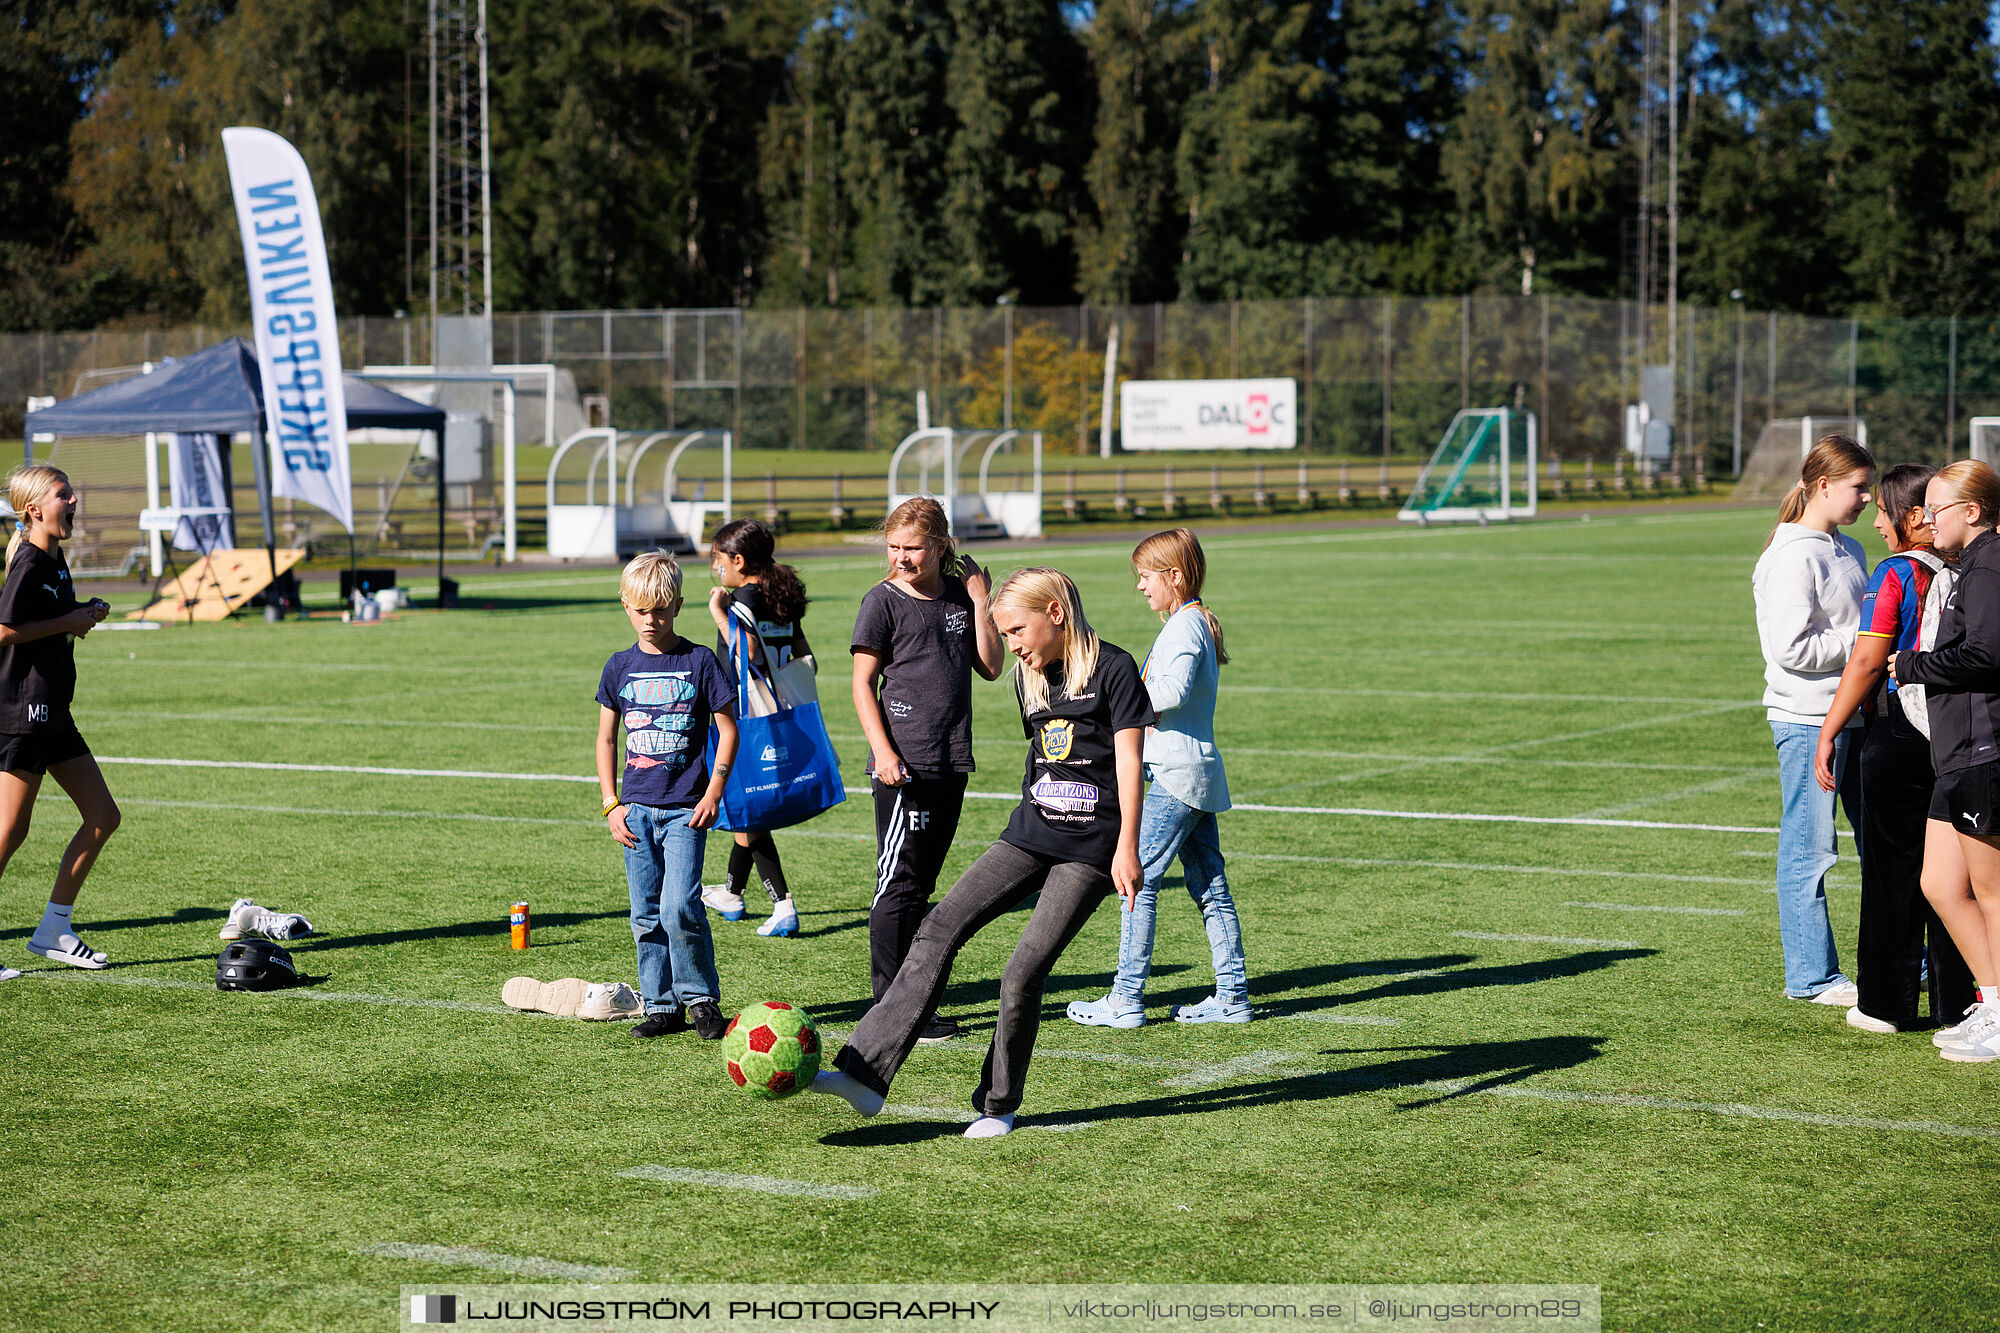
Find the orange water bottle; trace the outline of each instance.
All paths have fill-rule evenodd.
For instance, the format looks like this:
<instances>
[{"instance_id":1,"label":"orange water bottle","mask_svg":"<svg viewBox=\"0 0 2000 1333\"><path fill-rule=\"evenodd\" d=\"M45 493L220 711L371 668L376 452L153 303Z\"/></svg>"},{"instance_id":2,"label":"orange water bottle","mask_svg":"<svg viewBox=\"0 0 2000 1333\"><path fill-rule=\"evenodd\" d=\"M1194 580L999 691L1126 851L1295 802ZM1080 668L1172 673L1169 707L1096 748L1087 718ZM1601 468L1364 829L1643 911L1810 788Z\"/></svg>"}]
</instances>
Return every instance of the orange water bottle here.
<instances>
[{"instance_id":1,"label":"orange water bottle","mask_svg":"<svg viewBox=\"0 0 2000 1333\"><path fill-rule=\"evenodd\" d=\"M524 950L530 948L530 911L528 902L516 902L512 904L510 916L511 948L517 950Z\"/></svg>"}]
</instances>

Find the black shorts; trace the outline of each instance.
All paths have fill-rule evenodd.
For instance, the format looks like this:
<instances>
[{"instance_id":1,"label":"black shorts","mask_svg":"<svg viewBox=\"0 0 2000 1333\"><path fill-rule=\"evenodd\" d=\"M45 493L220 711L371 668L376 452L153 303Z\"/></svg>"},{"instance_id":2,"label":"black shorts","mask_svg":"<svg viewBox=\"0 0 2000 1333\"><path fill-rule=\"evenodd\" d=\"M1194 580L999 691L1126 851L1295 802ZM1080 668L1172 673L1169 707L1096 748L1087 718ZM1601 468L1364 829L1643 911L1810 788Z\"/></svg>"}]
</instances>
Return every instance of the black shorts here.
<instances>
[{"instance_id":1,"label":"black shorts","mask_svg":"<svg viewBox=\"0 0 2000 1333\"><path fill-rule=\"evenodd\" d=\"M0 771L45 774L49 767L90 753L88 746L73 723L33 733L0 733Z\"/></svg>"},{"instance_id":2,"label":"black shorts","mask_svg":"<svg viewBox=\"0 0 2000 1333\"><path fill-rule=\"evenodd\" d=\"M1939 774L1936 779L1928 814L1930 819L1949 822L1958 832L1985 837L2000 836L2000 760L1949 773Z\"/></svg>"}]
</instances>

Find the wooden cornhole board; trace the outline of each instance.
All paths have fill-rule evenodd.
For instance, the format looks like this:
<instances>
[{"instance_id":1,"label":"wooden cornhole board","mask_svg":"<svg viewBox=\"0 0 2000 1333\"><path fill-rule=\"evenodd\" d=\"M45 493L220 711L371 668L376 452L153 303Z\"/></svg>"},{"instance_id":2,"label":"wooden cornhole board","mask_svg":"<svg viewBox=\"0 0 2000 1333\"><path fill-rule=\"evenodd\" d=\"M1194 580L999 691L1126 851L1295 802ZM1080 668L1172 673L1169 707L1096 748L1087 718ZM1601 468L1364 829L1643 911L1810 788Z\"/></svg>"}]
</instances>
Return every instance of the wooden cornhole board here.
<instances>
[{"instance_id":1,"label":"wooden cornhole board","mask_svg":"<svg viewBox=\"0 0 2000 1333\"><path fill-rule=\"evenodd\" d=\"M238 549L219 549L200 559L165 587L162 595L149 606L127 617L135 620L192 621L220 621L242 607L273 581L271 560L262 548ZM281 575L305 558L303 549L281 548L275 551L276 571Z\"/></svg>"}]
</instances>

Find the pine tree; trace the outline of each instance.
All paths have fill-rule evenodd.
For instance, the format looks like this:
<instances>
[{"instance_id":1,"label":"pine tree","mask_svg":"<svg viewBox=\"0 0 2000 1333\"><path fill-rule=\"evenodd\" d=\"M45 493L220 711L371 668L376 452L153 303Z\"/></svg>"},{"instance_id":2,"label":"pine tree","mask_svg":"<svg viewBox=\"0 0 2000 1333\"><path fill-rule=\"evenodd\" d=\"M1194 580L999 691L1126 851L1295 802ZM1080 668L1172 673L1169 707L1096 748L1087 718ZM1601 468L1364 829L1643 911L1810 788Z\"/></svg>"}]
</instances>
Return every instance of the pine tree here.
<instances>
[{"instance_id":1,"label":"pine tree","mask_svg":"<svg viewBox=\"0 0 2000 1333\"><path fill-rule=\"evenodd\" d=\"M1197 85L1188 40L1187 0L1102 0L1086 35L1097 91L1093 144L1085 175L1093 208L1077 229L1078 290L1086 301L1112 305L1169 299L1175 294L1175 268L1185 235L1185 216L1175 180L1175 151L1181 132L1183 106Z\"/></svg>"}]
</instances>

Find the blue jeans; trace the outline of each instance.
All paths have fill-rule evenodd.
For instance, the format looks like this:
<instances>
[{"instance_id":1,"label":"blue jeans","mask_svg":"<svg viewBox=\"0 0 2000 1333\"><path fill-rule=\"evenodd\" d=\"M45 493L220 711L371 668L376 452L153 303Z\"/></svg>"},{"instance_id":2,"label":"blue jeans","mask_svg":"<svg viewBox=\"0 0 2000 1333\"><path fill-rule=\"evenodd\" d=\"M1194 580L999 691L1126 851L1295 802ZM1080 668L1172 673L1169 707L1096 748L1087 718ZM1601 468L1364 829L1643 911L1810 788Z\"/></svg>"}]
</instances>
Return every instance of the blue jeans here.
<instances>
[{"instance_id":1,"label":"blue jeans","mask_svg":"<svg viewBox=\"0 0 2000 1333\"><path fill-rule=\"evenodd\" d=\"M636 947L640 990L646 1013L669 1011L682 1005L719 1000L719 985L707 915L700 896L706 832L689 827L692 808L627 805L624 822L638 844L624 850L630 900L630 924Z\"/></svg>"},{"instance_id":2,"label":"blue jeans","mask_svg":"<svg viewBox=\"0 0 2000 1333\"><path fill-rule=\"evenodd\" d=\"M1836 794L1822 791L1812 771L1820 730L1819 726L1771 721L1779 763L1782 801L1776 868L1776 890L1787 996L1805 999L1848 979L1842 974L1828 913L1824 884L1826 874L1838 861L1835 824ZM1858 829L1861 800L1859 765L1853 761L1852 742L1860 737L1859 729L1842 730L1836 741L1833 765L1840 804L1846 807L1851 825Z\"/></svg>"},{"instance_id":3,"label":"blue jeans","mask_svg":"<svg viewBox=\"0 0 2000 1333\"><path fill-rule=\"evenodd\" d=\"M1238 917L1226 880L1215 815L1184 805L1155 781L1146 797L1141 815L1139 853L1144 880L1131 910L1122 912L1119 963L1112 994L1132 1007L1140 1006L1151 965L1159 890L1177 854L1182 864L1186 888L1201 911L1211 947L1217 995L1227 1001L1249 1001L1244 953Z\"/></svg>"}]
</instances>

